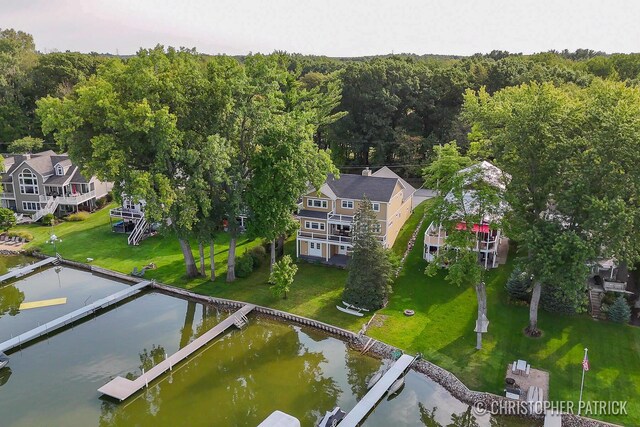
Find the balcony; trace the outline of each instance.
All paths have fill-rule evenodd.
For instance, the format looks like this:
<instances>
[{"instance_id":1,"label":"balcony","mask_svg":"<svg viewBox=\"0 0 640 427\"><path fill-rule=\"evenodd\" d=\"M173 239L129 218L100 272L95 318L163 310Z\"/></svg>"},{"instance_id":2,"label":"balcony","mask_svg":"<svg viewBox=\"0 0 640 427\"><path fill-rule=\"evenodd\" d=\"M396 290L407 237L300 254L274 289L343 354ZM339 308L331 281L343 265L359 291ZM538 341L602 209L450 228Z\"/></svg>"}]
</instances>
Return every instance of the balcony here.
<instances>
[{"instance_id":1,"label":"balcony","mask_svg":"<svg viewBox=\"0 0 640 427\"><path fill-rule=\"evenodd\" d=\"M55 196L59 204L70 205L78 205L92 199L96 197L95 190L85 193L74 193L63 196Z\"/></svg>"},{"instance_id":2,"label":"balcony","mask_svg":"<svg viewBox=\"0 0 640 427\"><path fill-rule=\"evenodd\" d=\"M144 213L136 210L129 209L122 207L118 207L110 210L110 216L113 217L124 218L122 219L139 220L144 218Z\"/></svg>"},{"instance_id":3,"label":"balcony","mask_svg":"<svg viewBox=\"0 0 640 427\"><path fill-rule=\"evenodd\" d=\"M347 215L339 214L332 212L331 211L328 215L327 220L329 223L338 224L350 224L353 222L353 218L355 218L351 215Z\"/></svg>"},{"instance_id":4,"label":"balcony","mask_svg":"<svg viewBox=\"0 0 640 427\"><path fill-rule=\"evenodd\" d=\"M0 198L3 199L10 199L15 200L15 193L3 192L1 193L0 194Z\"/></svg>"},{"instance_id":5,"label":"balcony","mask_svg":"<svg viewBox=\"0 0 640 427\"><path fill-rule=\"evenodd\" d=\"M321 233L317 233L305 231L298 231L298 237L307 240L321 241L329 243L333 243L347 245L351 245L352 239L350 236L344 236L331 234Z\"/></svg>"}]
</instances>

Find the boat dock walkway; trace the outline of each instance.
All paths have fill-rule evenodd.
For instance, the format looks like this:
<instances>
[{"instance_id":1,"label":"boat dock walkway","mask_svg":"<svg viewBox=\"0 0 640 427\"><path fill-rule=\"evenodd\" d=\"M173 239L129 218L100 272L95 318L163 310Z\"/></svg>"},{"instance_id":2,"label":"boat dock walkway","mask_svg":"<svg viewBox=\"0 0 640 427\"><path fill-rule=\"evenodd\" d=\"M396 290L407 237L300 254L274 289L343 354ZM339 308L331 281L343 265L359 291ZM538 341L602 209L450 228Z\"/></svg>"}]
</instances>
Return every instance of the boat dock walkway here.
<instances>
[{"instance_id":1,"label":"boat dock walkway","mask_svg":"<svg viewBox=\"0 0 640 427\"><path fill-rule=\"evenodd\" d=\"M92 303L63 316L39 326L18 336L1 343L0 344L0 352L5 352L15 347L23 345L32 340L36 339L57 329L74 322L93 313L98 310L105 308L133 295L152 283L149 281L145 281L138 284L130 286L123 290Z\"/></svg>"},{"instance_id":2,"label":"boat dock walkway","mask_svg":"<svg viewBox=\"0 0 640 427\"><path fill-rule=\"evenodd\" d=\"M157 378L165 372L182 361L212 340L227 330L230 326L235 325L239 327L244 324L242 319L256 307L252 304L246 304L241 308L205 333L152 368L133 381L119 376L115 378L97 390L98 392L121 401L125 400Z\"/></svg>"},{"instance_id":3,"label":"boat dock walkway","mask_svg":"<svg viewBox=\"0 0 640 427\"><path fill-rule=\"evenodd\" d=\"M339 427L355 427L359 425L384 395L395 381L399 378L412 363L415 358L406 354L401 356L383 376L367 393L345 417L339 424Z\"/></svg>"},{"instance_id":4,"label":"boat dock walkway","mask_svg":"<svg viewBox=\"0 0 640 427\"><path fill-rule=\"evenodd\" d=\"M13 278L22 276L28 274L32 272L36 269L46 265L52 263L58 259L55 257L50 257L45 259L23 267L9 272L1 276L0 277L0 283Z\"/></svg>"}]
</instances>

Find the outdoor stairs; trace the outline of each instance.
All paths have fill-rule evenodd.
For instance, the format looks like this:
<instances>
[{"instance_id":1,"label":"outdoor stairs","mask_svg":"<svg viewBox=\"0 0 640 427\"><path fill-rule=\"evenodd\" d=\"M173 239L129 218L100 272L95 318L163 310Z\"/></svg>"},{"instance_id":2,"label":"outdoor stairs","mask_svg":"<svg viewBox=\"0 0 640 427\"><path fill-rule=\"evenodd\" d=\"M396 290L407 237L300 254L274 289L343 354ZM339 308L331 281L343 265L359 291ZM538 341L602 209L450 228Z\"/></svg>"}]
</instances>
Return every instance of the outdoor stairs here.
<instances>
[{"instance_id":1,"label":"outdoor stairs","mask_svg":"<svg viewBox=\"0 0 640 427\"><path fill-rule=\"evenodd\" d=\"M46 215L51 213L51 214L55 212L59 204L58 198L54 197L50 197L47 202L44 208L37 211L31 215L31 221L36 222Z\"/></svg>"},{"instance_id":2,"label":"outdoor stairs","mask_svg":"<svg viewBox=\"0 0 640 427\"><path fill-rule=\"evenodd\" d=\"M248 324L248 319L246 315L241 313L239 314L234 316L234 325L240 329L241 329Z\"/></svg>"},{"instance_id":3,"label":"outdoor stairs","mask_svg":"<svg viewBox=\"0 0 640 427\"><path fill-rule=\"evenodd\" d=\"M593 289L589 289L589 298L591 310L591 316L596 319L603 319L604 315L601 311L601 302L603 297L603 293Z\"/></svg>"},{"instance_id":4,"label":"outdoor stairs","mask_svg":"<svg viewBox=\"0 0 640 427\"><path fill-rule=\"evenodd\" d=\"M149 226L149 225L145 218L143 218L137 222L133 230L128 238L128 245L138 245L143 238Z\"/></svg>"}]
</instances>

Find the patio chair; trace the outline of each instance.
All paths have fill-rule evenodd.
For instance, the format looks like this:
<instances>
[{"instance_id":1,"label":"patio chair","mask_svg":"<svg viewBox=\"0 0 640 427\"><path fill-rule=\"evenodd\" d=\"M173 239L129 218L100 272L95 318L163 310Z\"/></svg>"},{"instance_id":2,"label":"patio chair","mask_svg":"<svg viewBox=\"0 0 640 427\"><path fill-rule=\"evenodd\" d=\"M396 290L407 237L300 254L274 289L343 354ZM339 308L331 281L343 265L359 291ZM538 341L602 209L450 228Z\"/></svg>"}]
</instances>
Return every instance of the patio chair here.
<instances>
[{"instance_id":1,"label":"patio chair","mask_svg":"<svg viewBox=\"0 0 640 427\"><path fill-rule=\"evenodd\" d=\"M512 373L516 374L517 372L517 363L515 360L512 365Z\"/></svg>"},{"instance_id":2,"label":"patio chair","mask_svg":"<svg viewBox=\"0 0 640 427\"><path fill-rule=\"evenodd\" d=\"M527 364L526 368L525 375L528 376L530 372L530 364Z\"/></svg>"},{"instance_id":3,"label":"patio chair","mask_svg":"<svg viewBox=\"0 0 640 427\"><path fill-rule=\"evenodd\" d=\"M0 241L5 241L7 236L5 234L1 234L3 235L0 235Z\"/></svg>"},{"instance_id":4,"label":"patio chair","mask_svg":"<svg viewBox=\"0 0 640 427\"><path fill-rule=\"evenodd\" d=\"M138 276L138 267L134 267L131 273L132 276Z\"/></svg>"}]
</instances>

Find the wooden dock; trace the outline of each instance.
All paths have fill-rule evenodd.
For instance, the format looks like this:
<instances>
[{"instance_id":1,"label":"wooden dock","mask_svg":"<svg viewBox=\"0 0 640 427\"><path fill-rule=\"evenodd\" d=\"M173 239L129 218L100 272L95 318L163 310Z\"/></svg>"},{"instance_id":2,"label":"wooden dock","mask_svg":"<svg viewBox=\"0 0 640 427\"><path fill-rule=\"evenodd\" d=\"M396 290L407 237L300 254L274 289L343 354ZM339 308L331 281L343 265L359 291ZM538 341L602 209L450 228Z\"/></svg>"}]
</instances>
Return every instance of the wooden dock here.
<instances>
[{"instance_id":1,"label":"wooden dock","mask_svg":"<svg viewBox=\"0 0 640 427\"><path fill-rule=\"evenodd\" d=\"M245 316L256 307L252 304L247 304L205 333L155 366L133 381L119 376L115 378L97 390L98 392L121 401L125 400L146 386L165 372L175 366L189 356L234 325L239 327L243 325Z\"/></svg>"},{"instance_id":2,"label":"wooden dock","mask_svg":"<svg viewBox=\"0 0 640 427\"><path fill-rule=\"evenodd\" d=\"M1 276L0 277L0 283L10 279L23 276L32 272L36 269L54 262L58 259L54 257L50 257L43 260L37 262L9 272Z\"/></svg>"},{"instance_id":3,"label":"wooden dock","mask_svg":"<svg viewBox=\"0 0 640 427\"><path fill-rule=\"evenodd\" d=\"M5 352L11 349L25 344L26 343L83 318L93 313L98 310L105 308L131 296L152 283L149 280L126 288L120 291L58 318L4 342L0 343L0 352Z\"/></svg>"},{"instance_id":4,"label":"wooden dock","mask_svg":"<svg viewBox=\"0 0 640 427\"><path fill-rule=\"evenodd\" d=\"M403 375L406 369L411 365L414 360L414 356L402 355L373 387L367 393L346 416L339 424L339 427L355 427L359 425L385 394L391 386L399 377Z\"/></svg>"}]
</instances>

